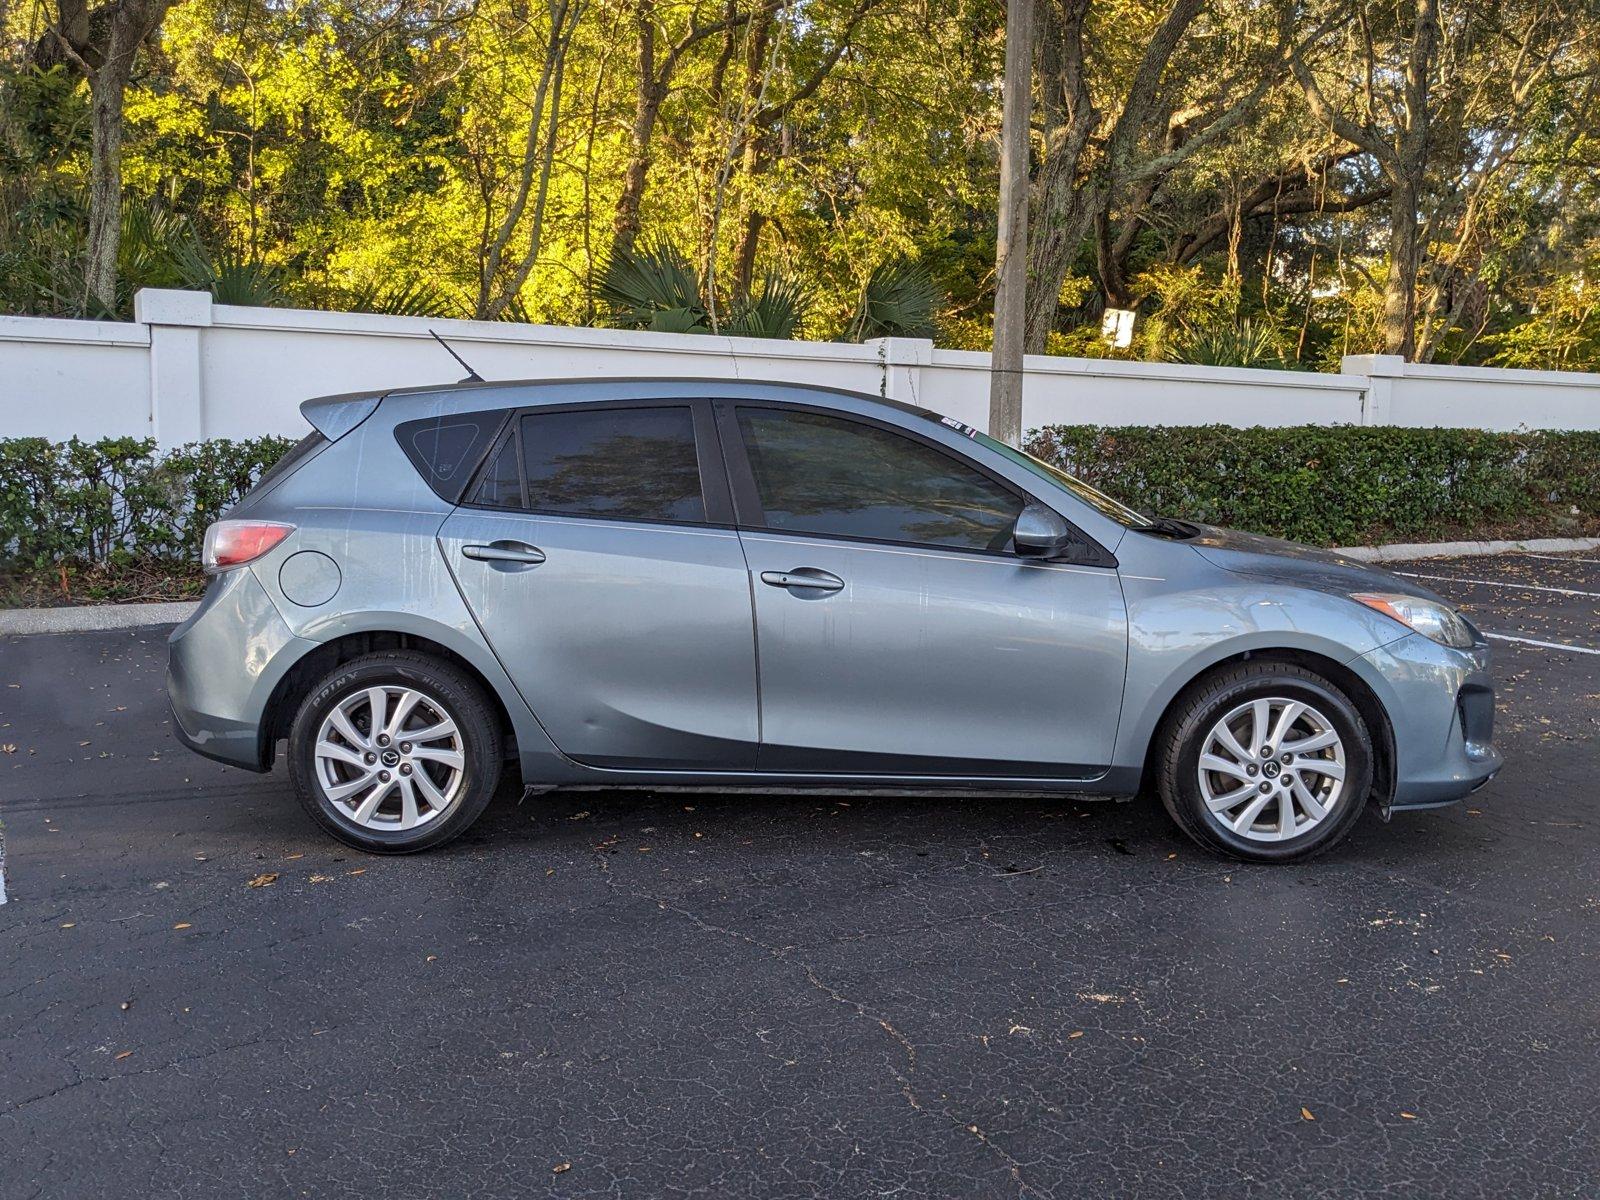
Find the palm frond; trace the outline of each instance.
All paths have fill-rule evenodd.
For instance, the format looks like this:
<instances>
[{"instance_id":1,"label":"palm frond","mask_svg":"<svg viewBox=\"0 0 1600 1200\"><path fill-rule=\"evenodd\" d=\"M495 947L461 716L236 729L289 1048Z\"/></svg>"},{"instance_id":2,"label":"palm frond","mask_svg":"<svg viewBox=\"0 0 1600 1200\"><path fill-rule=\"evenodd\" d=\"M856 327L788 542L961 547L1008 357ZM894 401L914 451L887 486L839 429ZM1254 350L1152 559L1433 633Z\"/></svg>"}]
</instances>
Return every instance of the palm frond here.
<instances>
[{"instance_id":1,"label":"palm frond","mask_svg":"<svg viewBox=\"0 0 1600 1200\"><path fill-rule=\"evenodd\" d=\"M1271 368L1285 366L1277 331L1270 323L1244 318L1236 323L1229 322L1188 330L1179 335L1167 352L1169 361L1198 365Z\"/></svg>"},{"instance_id":2,"label":"palm frond","mask_svg":"<svg viewBox=\"0 0 1600 1200\"><path fill-rule=\"evenodd\" d=\"M884 337L932 338L937 331L936 314L945 301L929 270L921 264L902 257L887 260L876 267L867 281L850 328L853 340L864 341Z\"/></svg>"},{"instance_id":3,"label":"palm frond","mask_svg":"<svg viewBox=\"0 0 1600 1200\"><path fill-rule=\"evenodd\" d=\"M446 290L418 275L410 274L395 280L372 280L348 293L342 298L346 310L396 316L453 317L463 315L461 302Z\"/></svg>"},{"instance_id":4,"label":"palm frond","mask_svg":"<svg viewBox=\"0 0 1600 1200\"><path fill-rule=\"evenodd\" d=\"M595 294L605 307L608 323L621 328L646 329L659 332L701 332L707 328L707 315L697 274L684 253L672 243L664 240L615 251L602 267Z\"/></svg>"},{"instance_id":5,"label":"palm frond","mask_svg":"<svg viewBox=\"0 0 1600 1200\"><path fill-rule=\"evenodd\" d=\"M213 253L197 241L178 248L178 268L184 287L210 292L215 302L228 305L269 306L283 303L286 298L283 276L277 268L262 261L248 258L231 249Z\"/></svg>"},{"instance_id":6,"label":"palm frond","mask_svg":"<svg viewBox=\"0 0 1600 1200\"><path fill-rule=\"evenodd\" d=\"M809 301L803 283L798 277L774 268L765 273L759 290L735 308L723 329L728 335L786 340L794 338L805 316Z\"/></svg>"}]
</instances>

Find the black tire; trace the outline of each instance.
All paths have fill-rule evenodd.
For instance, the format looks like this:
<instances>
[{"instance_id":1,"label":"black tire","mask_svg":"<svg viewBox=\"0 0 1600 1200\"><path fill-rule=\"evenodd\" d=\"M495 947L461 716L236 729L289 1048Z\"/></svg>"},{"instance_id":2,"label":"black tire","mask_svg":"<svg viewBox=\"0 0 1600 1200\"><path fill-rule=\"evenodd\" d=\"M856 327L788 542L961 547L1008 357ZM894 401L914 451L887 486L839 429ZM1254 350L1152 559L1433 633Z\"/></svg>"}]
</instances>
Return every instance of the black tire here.
<instances>
[{"instance_id":1,"label":"black tire","mask_svg":"<svg viewBox=\"0 0 1600 1200\"><path fill-rule=\"evenodd\" d=\"M1368 800L1373 774L1373 745L1370 731L1357 709L1338 687L1315 672L1291 663L1246 663L1219 671L1182 698L1161 726L1155 751L1157 789L1169 814L1181 830L1201 846L1244 861L1279 863L1301 861L1328 850L1351 832ZM1269 697L1305 702L1325 717L1341 740L1344 754L1343 789L1328 814L1304 833L1276 841L1256 841L1235 832L1209 810L1201 790L1199 762L1205 741L1219 721L1244 703ZM1289 769L1276 765L1273 774L1287 773Z\"/></svg>"},{"instance_id":2,"label":"black tire","mask_svg":"<svg viewBox=\"0 0 1600 1200\"><path fill-rule=\"evenodd\" d=\"M479 818L495 792L502 769L502 737L498 718L479 684L454 665L422 653L398 650L373 652L342 663L322 678L301 704L289 731L288 748L291 779L304 810L329 834L348 845L377 854L411 853L437 847L460 835ZM429 820L411 829L375 829L356 824L347 810L327 797L315 758L318 734L332 710L358 693L377 687L411 688L426 695L428 709L436 709L454 723L459 736L462 776L448 803L437 808ZM420 761L406 773L427 769ZM398 804L397 797L384 804Z\"/></svg>"}]
</instances>

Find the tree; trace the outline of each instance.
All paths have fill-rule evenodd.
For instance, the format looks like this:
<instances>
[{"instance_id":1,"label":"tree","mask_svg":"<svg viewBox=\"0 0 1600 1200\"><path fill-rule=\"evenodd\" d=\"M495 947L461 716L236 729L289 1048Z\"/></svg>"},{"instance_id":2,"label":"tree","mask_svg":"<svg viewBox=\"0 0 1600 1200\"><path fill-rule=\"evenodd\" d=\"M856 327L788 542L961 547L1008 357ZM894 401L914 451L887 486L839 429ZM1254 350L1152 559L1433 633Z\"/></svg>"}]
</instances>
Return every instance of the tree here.
<instances>
[{"instance_id":1,"label":"tree","mask_svg":"<svg viewBox=\"0 0 1600 1200\"><path fill-rule=\"evenodd\" d=\"M1415 358L1418 344L1418 282L1435 216L1465 192L1459 185L1429 193L1430 173L1461 160L1474 164L1480 177L1504 166L1526 107L1572 47L1574 23L1582 37L1592 37L1592 14L1585 30L1578 7L1561 0L1459 6L1443 21L1438 0L1405 0L1397 5L1342 1L1334 7L1330 42L1295 48L1290 64L1314 117L1334 133L1373 158L1388 184L1388 271L1384 288L1382 332L1384 352Z\"/></svg>"},{"instance_id":2,"label":"tree","mask_svg":"<svg viewBox=\"0 0 1600 1200\"><path fill-rule=\"evenodd\" d=\"M1181 75L1172 69L1209 0L1173 0L1149 8L1136 4L1098 15L1091 0L1047 0L1041 75L1043 158L1034 182L1029 258L1032 271L1026 328L1026 349L1040 353L1055 322L1061 288L1086 236L1098 218L1103 221L1126 187L1144 188L1148 197L1160 179L1195 154L1220 142L1242 124L1278 79L1272 61L1281 57L1281 41L1244 31L1245 45L1229 56L1235 65L1209 75ZM1115 62L1105 32L1091 28L1096 15L1143 36L1142 49L1128 64ZM1160 141L1152 146L1151 135L1159 128ZM1102 48L1091 56L1089 45Z\"/></svg>"},{"instance_id":3,"label":"tree","mask_svg":"<svg viewBox=\"0 0 1600 1200\"><path fill-rule=\"evenodd\" d=\"M632 0L638 64L633 115L630 127L630 153L614 215L611 254L631 248L640 230L640 209L652 160L652 144L661 109L672 88L678 70L687 55L714 36L750 22L754 15L775 10L779 0L763 0L754 10L740 11L735 0L730 0L721 17L703 21L698 7L691 9L687 27L674 38L667 30L668 16L664 0Z\"/></svg>"},{"instance_id":4,"label":"tree","mask_svg":"<svg viewBox=\"0 0 1600 1200\"><path fill-rule=\"evenodd\" d=\"M89 180L89 211L84 304L92 300L108 313L117 309L117 262L121 224L124 115L125 97L140 47L157 31L174 0L111 0L91 10L86 0L57 0L56 19L36 49L36 61L44 69L64 60L82 72L90 87L92 133Z\"/></svg>"}]
</instances>

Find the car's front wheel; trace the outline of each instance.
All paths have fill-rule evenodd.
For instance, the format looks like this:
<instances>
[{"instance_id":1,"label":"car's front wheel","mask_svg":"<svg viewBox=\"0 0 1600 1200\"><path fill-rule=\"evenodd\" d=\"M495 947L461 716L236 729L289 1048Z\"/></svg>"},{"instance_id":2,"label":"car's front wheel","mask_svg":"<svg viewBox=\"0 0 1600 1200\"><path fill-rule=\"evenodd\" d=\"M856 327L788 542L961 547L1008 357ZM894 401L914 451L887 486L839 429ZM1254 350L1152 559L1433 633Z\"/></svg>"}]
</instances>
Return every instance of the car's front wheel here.
<instances>
[{"instance_id":1,"label":"car's front wheel","mask_svg":"<svg viewBox=\"0 0 1600 1200\"><path fill-rule=\"evenodd\" d=\"M1244 663L1215 674L1183 700L1164 725L1157 754L1158 788L1169 813L1183 831L1202 845L1245 860L1271 862L1299 861L1328 849L1352 831L1371 788L1373 755L1371 734L1358 710L1337 686L1314 672L1291 663Z\"/></svg>"},{"instance_id":2,"label":"car's front wheel","mask_svg":"<svg viewBox=\"0 0 1600 1200\"><path fill-rule=\"evenodd\" d=\"M437 846L459 835L479 817L493 795L502 768L500 727L480 686L452 664L415 652L382 650L342 663L327 674L303 701L288 735L291 777L302 805L318 824L343 842L376 853L408 853Z\"/></svg>"}]
</instances>

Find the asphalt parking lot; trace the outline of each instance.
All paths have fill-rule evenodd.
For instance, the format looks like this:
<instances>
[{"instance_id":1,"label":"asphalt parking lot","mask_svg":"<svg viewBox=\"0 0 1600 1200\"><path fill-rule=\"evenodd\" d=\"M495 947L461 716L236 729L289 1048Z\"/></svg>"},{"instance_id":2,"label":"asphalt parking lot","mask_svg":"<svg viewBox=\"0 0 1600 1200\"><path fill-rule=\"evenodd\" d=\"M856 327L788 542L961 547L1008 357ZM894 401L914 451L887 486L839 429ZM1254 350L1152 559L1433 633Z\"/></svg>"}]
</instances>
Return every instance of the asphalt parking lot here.
<instances>
[{"instance_id":1,"label":"asphalt parking lot","mask_svg":"<svg viewBox=\"0 0 1600 1200\"><path fill-rule=\"evenodd\" d=\"M741 1197L1600 1196L1600 821L1600 652L1600 635L1600 553L1400 564L1466 607L1496 642L1503 774L1469 801L1443 812L1367 819L1335 853L1303 867L1250 868L1208 857L1173 831L1157 805L1004 800L748 798L620 793L501 798L472 833L442 852L402 860L366 858L324 839L294 803L284 773L262 778L197 759L171 738L162 688L166 628L0 640L0 789L11 897L0 922L0 1197L515 1196Z\"/></svg>"}]
</instances>

